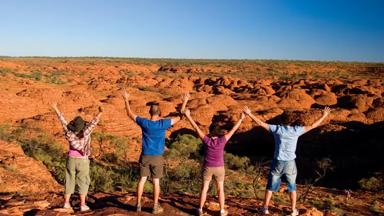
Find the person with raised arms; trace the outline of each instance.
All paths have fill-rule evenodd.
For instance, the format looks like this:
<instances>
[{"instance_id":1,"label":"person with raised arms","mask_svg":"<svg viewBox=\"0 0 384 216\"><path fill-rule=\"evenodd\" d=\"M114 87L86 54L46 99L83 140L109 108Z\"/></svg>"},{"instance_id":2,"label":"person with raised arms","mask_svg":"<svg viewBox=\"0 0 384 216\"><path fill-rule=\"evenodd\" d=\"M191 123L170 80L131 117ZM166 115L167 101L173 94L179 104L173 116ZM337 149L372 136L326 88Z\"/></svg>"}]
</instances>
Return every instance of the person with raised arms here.
<instances>
[{"instance_id":1,"label":"person with raised arms","mask_svg":"<svg viewBox=\"0 0 384 216\"><path fill-rule=\"evenodd\" d=\"M140 126L142 133L142 151L139 162L140 166L140 178L137 187L137 204L136 208L137 212L141 212L141 200L144 188L144 185L148 177L151 177L154 187L153 194L154 204L152 214L158 214L164 211L159 203L160 189L160 179L163 175L164 164L164 160L163 156L165 143L165 133L167 129L178 122L181 118L180 116L169 118L161 118L161 112L158 103L155 102L149 103L150 108L149 111L150 117L149 119L141 117L133 113L130 107L130 103L129 100L130 96L124 89L123 95L127 116L134 121ZM183 112L189 97L183 96L183 103L180 111Z\"/></svg>"},{"instance_id":2,"label":"person with raised arms","mask_svg":"<svg viewBox=\"0 0 384 216\"><path fill-rule=\"evenodd\" d=\"M69 144L69 149L66 162L65 186L64 197L65 201L63 209L72 209L70 202L70 196L74 193L76 184L78 187L78 191L80 195L80 211L87 211L91 209L85 203L90 183L89 166L90 162L89 157L91 153L91 134L95 127L99 121L103 111L101 107L98 108L99 112L88 124L82 117L78 116L68 123L65 119L63 113L58 108L55 102L52 107L56 113L64 130L64 135Z\"/></svg>"},{"instance_id":3,"label":"person with raised arms","mask_svg":"<svg viewBox=\"0 0 384 216\"><path fill-rule=\"evenodd\" d=\"M296 207L296 199L297 195L296 190L296 185L297 169L295 161L296 155L295 153L297 145L298 138L305 133L319 126L324 119L329 115L331 111L329 107L325 107L322 117L310 126L304 126L294 123L289 126L287 121L285 125L274 125L265 123L251 113L251 111L246 105L243 110L250 118L263 128L273 134L275 144L275 148L273 160L269 174L263 206L260 211L264 215L270 214L268 208L273 192L275 192L279 189L282 177L284 177L288 184L288 191L290 192L291 206L292 211L291 215L293 216L300 215Z\"/></svg>"},{"instance_id":4,"label":"person with raised arms","mask_svg":"<svg viewBox=\"0 0 384 216\"><path fill-rule=\"evenodd\" d=\"M224 150L225 146L228 141L239 127L244 119L246 115L242 112L238 121L228 133L224 133L220 126L216 125L211 125L210 129L210 133L207 135L201 130L191 116L190 110L186 108L185 113L188 120L192 126L196 131L199 137L202 139L204 147L204 160L202 172L203 183L201 188L200 197L200 202L199 209L195 210L197 215L203 215L203 208L205 203L210 182L213 176L215 177L218 194L220 209L220 215L224 216L228 215L228 211L224 207L225 200L224 189L225 168L224 165Z\"/></svg>"}]
</instances>

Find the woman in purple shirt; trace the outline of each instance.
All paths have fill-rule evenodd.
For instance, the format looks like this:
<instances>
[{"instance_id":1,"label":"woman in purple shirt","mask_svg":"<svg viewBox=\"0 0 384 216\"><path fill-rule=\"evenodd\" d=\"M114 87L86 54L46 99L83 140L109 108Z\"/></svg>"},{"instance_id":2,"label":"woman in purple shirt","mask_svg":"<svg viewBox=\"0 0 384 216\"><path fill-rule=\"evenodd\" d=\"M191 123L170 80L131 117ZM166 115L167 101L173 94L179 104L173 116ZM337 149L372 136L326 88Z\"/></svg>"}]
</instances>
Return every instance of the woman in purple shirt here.
<instances>
[{"instance_id":1,"label":"woman in purple shirt","mask_svg":"<svg viewBox=\"0 0 384 216\"><path fill-rule=\"evenodd\" d=\"M225 174L224 161L224 147L228 141L239 127L241 123L245 118L245 114L241 113L240 119L232 129L228 133L224 134L221 131L216 125L209 135L204 134L197 125L191 117L190 110L187 109L185 112L186 117L193 127L197 132L199 136L203 141L204 147L204 160L202 176L203 176L203 184L201 189L200 198L200 205L198 210L197 208L197 215L203 215L203 207L206 200L207 194L212 176L215 176L217 189L219 197L220 213L221 216L228 215L228 211L224 209L224 203L225 199L224 194L224 178Z\"/></svg>"}]
</instances>

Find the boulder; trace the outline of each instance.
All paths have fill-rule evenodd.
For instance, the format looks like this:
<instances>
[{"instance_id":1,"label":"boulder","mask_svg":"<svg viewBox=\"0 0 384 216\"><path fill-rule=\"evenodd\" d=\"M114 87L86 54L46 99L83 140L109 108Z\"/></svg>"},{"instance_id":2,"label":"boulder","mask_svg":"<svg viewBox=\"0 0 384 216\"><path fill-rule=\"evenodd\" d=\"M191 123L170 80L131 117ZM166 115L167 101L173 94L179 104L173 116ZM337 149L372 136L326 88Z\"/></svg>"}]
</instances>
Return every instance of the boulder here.
<instances>
[{"instance_id":1,"label":"boulder","mask_svg":"<svg viewBox=\"0 0 384 216\"><path fill-rule=\"evenodd\" d=\"M285 109L309 109L315 102L315 100L303 90L301 89L294 89L292 90L287 92L282 96L280 101L278 104L279 107Z\"/></svg>"}]
</instances>

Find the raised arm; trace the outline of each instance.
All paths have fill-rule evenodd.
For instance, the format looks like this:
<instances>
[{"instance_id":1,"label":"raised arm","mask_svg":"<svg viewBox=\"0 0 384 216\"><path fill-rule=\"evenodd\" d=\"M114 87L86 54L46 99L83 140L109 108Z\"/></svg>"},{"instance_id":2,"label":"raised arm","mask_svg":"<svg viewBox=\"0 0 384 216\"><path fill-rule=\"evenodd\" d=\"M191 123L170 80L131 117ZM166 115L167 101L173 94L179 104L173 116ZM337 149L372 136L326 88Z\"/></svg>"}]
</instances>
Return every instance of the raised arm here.
<instances>
[{"instance_id":1,"label":"raised arm","mask_svg":"<svg viewBox=\"0 0 384 216\"><path fill-rule=\"evenodd\" d=\"M190 110L188 109L186 109L185 112L185 114L188 120L192 126L196 131L201 139L202 139L206 136L205 135L201 130L196 123L192 118L190 114Z\"/></svg>"},{"instance_id":2,"label":"raised arm","mask_svg":"<svg viewBox=\"0 0 384 216\"><path fill-rule=\"evenodd\" d=\"M136 119L137 115L133 113L130 107L129 99L130 95L125 91L127 90L124 90L123 97L125 102L125 106L126 112L128 117L132 119L132 120L136 122Z\"/></svg>"},{"instance_id":3,"label":"raised arm","mask_svg":"<svg viewBox=\"0 0 384 216\"><path fill-rule=\"evenodd\" d=\"M228 141L238 129L240 126L242 122L245 118L245 116L244 112L242 112L239 120L238 121L234 126L225 136L226 140Z\"/></svg>"},{"instance_id":4,"label":"raised arm","mask_svg":"<svg viewBox=\"0 0 384 216\"><path fill-rule=\"evenodd\" d=\"M84 131L84 136L86 136L90 134L93 130L100 120L100 118L103 112L103 110L101 106L99 106L98 109L98 113L91 121L87 126Z\"/></svg>"},{"instance_id":5,"label":"raised arm","mask_svg":"<svg viewBox=\"0 0 384 216\"><path fill-rule=\"evenodd\" d=\"M319 126L329 114L330 114L331 110L329 107L325 107L323 111L323 114L321 118L319 119L314 123L310 126L306 126L304 127L305 133Z\"/></svg>"},{"instance_id":6,"label":"raised arm","mask_svg":"<svg viewBox=\"0 0 384 216\"><path fill-rule=\"evenodd\" d=\"M182 103L183 101L182 106L180 111L183 115L184 114L186 107L188 101L190 97L190 94L188 93L186 93L182 95Z\"/></svg>"},{"instance_id":7,"label":"raised arm","mask_svg":"<svg viewBox=\"0 0 384 216\"><path fill-rule=\"evenodd\" d=\"M52 108L53 108L62 126L65 132L68 132L67 124L68 126L68 124L64 117L63 113L61 112L60 111L57 106L57 103L56 102L52 104Z\"/></svg>"},{"instance_id":8,"label":"raised arm","mask_svg":"<svg viewBox=\"0 0 384 216\"><path fill-rule=\"evenodd\" d=\"M185 93L187 94L182 95L182 102L183 100L182 106L180 110L180 113L181 115L176 117L171 118L171 125L173 125L180 121L182 117L182 113L183 114L184 114L186 107L186 105L190 97L189 93Z\"/></svg>"},{"instance_id":9,"label":"raised arm","mask_svg":"<svg viewBox=\"0 0 384 216\"><path fill-rule=\"evenodd\" d=\"M246 106L243 109L244 113L246 114L254 121L259 125L265 129L269 131L269 124L266 123L262 121L258 118L252 114L251 110Z\"/></svg>"}]
</instances>

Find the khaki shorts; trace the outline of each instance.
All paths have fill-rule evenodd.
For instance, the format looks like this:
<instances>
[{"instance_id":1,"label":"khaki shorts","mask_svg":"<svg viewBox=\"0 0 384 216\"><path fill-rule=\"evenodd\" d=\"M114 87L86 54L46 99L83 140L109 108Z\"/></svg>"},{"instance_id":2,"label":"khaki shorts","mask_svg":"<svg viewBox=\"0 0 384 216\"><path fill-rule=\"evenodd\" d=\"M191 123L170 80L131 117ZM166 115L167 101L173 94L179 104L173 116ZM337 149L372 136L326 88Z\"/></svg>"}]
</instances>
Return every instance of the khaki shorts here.
<instances>
[{"instance_id":1,"label":"khaki shorts","mask_svg":"<svg viewBox=\"0 0 384 216\"><path fill-rule=\"evenodd\" d=\"M163 175L164 164L164 160L163 156L159 155L142 155L140 158L140 176L143 177L147 177L149 176L153 178L161 178Z\"/></svg>"},{"instance_id":2,"label":"khaki shorts","mask_svg":"<svg viewBox=\"0 0 384 216\"><path fill-rule=\"evenodd\" d=\"M209 181L213 178L211 177L214 176L217 182L225 181L224 180L225 174L225 170L224 166L220 166L222 167L203 167L202 174L203 180L205 181Z\"/></svg>"}]
</instances>

